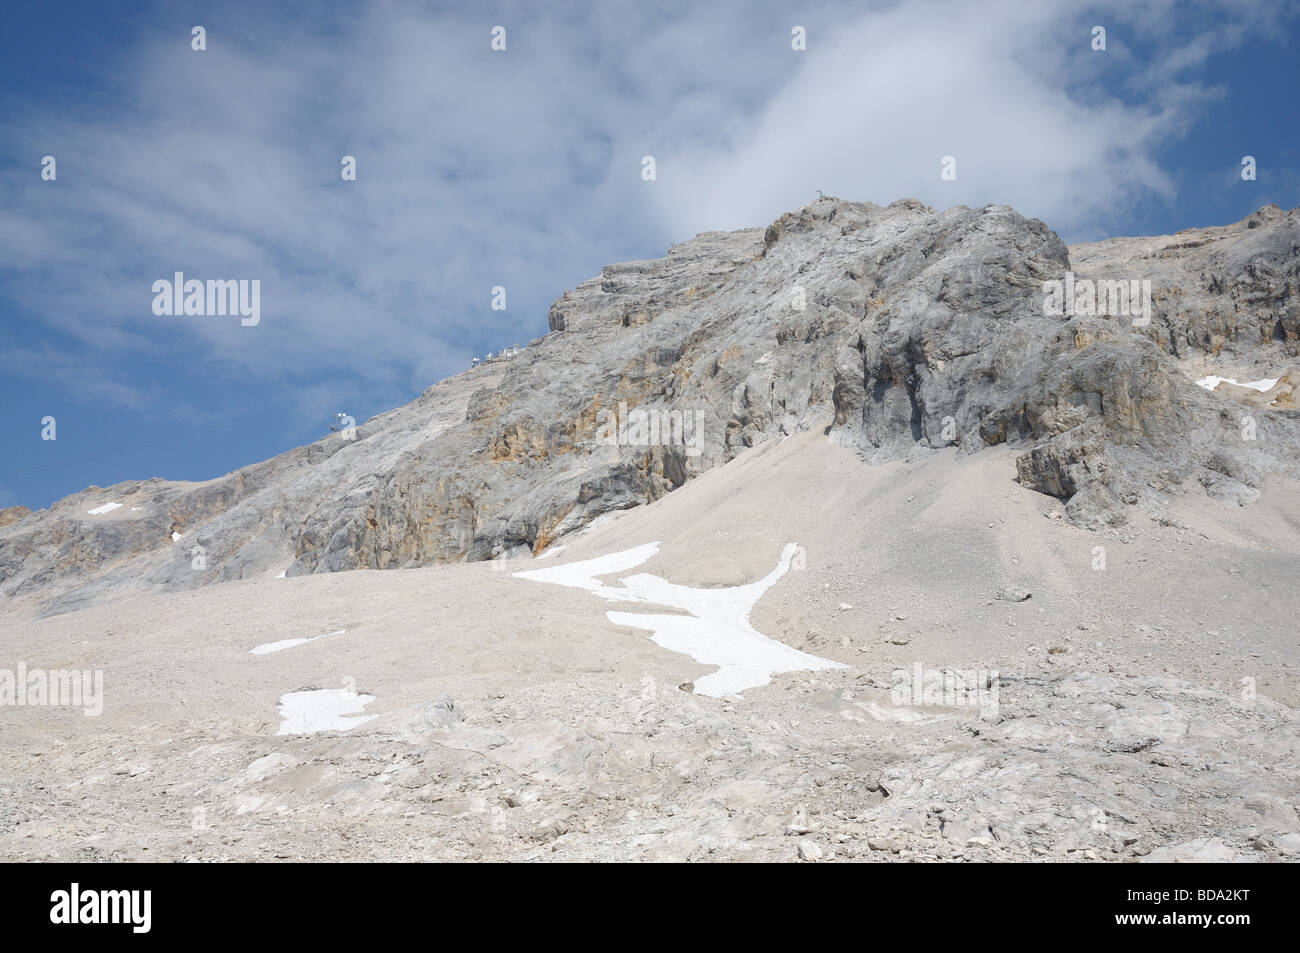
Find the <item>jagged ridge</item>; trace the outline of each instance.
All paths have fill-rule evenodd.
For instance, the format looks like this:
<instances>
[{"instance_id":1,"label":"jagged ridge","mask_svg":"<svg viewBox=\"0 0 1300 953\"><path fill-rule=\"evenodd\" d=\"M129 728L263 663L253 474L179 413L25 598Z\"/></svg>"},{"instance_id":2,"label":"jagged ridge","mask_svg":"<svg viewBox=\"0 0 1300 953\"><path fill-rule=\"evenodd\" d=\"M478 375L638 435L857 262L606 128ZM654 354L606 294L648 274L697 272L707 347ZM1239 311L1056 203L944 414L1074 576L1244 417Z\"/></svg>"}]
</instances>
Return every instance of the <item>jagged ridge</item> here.
<instances>
[{"instance_id":1,"label":"jagged ridge","mask_svg":"<svg viewBox=\"0 0 1300 953\"><path fill-rule=\"evenodd\" d=\"M291 575L534 553L604 513L652 501L762 440L815 427L875 462L952 448L967 454L1000 442L1023 448L1015 475L1024 485L1067 501L1068 518L1088 528L1122 524L1134 509L1158 517L1169 495L1205 488L1215 499L1250 502L1267 470L1295 472L1300 431L1290 398L1300 338L1300 214L1268 208L1235 225L1146 239L1116 239L1070 250L1042 223L1000 206L937 212L909 199L884 207L824 198L761 229L701 234L658 259L612 265L557 300L549 311L550 332L512 358L444 379L411 404L366 421L351 440L335 435L204 484L151 481L83 491L35 514L8 511L0 517L0 592L44 599L47 611L63 611L130 588L177 589L282 570ZM1043 284L1072 272L1101 279L1151 279L1152 323L1136 329L1127 318L1046 315ZM646 446L612 444L610 414L636 410L688 414L699 443ZM1267 398L1226 385L1211 394L1192 380L1208 371L1281 378ZM124 507L99 517L85 511L111 499ZM194 569L193 546L204 547L203 569Z\"/></svg>"}]
</instances>

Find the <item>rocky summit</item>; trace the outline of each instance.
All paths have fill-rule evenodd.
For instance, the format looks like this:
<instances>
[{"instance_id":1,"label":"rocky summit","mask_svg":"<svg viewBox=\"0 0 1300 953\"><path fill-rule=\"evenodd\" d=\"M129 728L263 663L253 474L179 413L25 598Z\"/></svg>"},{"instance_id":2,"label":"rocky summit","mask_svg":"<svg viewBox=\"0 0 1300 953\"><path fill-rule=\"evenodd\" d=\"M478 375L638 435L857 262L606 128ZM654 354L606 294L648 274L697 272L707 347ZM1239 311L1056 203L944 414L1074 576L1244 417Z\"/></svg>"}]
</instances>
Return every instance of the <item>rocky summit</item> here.
<instances>
[{"instance_id":1,"label":"rocky summit","mask_svg":"<svg viewBox=\"0 0 1300 953\"><path fill-rule=\"evenodd\" d=\"M814 430L873 464L946 452L966 456L1002 444L1014 451L1014 477L1023 487L1064 501L1064 519L1082 528L1123 534L1137 520L1162 518L1172 498L1192 494L1243 506L1256 500L1265 473L1298 474L1300 434L1294 391L1300 379L1300 213L1270 206L1233 225L1067 247L1046 225L1003 206L935 210L908 199L884 207L824 197L761 228L700 234L657 259L611 265L553 302L546 336L434 385L409 404L261 463L197 485L156 479L90 488L33 514L18 506L0 513L0 592L56 614L129 591L169 591L270 574L286 576L535 555L604 514L652 502L766 440Z\"/></svg>"}]
</instances>

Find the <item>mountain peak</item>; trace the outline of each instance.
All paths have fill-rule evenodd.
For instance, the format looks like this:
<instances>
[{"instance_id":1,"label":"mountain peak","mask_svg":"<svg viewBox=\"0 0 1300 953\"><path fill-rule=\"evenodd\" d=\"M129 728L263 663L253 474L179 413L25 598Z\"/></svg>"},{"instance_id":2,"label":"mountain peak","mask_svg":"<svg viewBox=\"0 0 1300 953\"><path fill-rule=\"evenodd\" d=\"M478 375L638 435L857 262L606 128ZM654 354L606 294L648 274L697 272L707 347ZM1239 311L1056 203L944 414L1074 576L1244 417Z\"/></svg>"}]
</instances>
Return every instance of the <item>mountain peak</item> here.
<instances>
[{"instance_id":1,"label":"mountain peak","mask_svg":"<svg viewBox=\"0 0 1300 953\"><path fill-rule=\"evenodd\" d=\"M279 572L289 575L535 554L606 513L652 502L765 441L814 430L871 463L1010 445L1018 454L1011 480L1064 501L1066 518L1085 528L1123 531L1134 519L1160 518L1171 496L1192 492L1248 503L1267 471L1296 472L1294 398L1299 340L1295 214L1263 208L1243 225L1151 239L1118 239L1068 249L1047 226L1002 205L936 211L911 198L880 206L823 196L762 228L702 233L655 259L614 264L554 300L548 334L520 350L440 382L412 403L314 443L203 484L148 482L87 491L0 526L0 587L58 612L138 587L176 589ZM1235 381L1273 381L1269 388L1244 387Z\"/></svg>"}]
</instances>

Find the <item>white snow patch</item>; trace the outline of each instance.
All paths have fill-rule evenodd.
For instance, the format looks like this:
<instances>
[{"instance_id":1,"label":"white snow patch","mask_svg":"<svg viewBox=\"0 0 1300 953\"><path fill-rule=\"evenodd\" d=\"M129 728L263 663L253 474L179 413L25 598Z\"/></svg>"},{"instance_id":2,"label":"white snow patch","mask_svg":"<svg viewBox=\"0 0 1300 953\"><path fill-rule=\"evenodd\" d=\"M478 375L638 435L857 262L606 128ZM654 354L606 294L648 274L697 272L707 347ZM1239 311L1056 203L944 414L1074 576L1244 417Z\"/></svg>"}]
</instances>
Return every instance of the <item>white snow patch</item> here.
<instances>
[{"instance_id":1,"label":"white snow patch","mask_svg":"<svg viewBox=\"0 0 1300 953\"><path fill-rule=\"evenodd\" d=\"M1241 385L1248 388L1255 389L1262 392L1266 392L1270 390L1278 384L1280 378L1264 379L1252 382L1247 382Z\"/></svg>"},{"instance_id":2,"label":"white snow patch","mask_svg":"<svg viewBox=\"0 0 1300 953\"><path fill-rule=\"evenodd\" d=\"M173 531L171 537L173 542L179 541L181 538L181 533Z\"/></svg>"},{"instance_id":3,"label":"white snow patch","mask_svg":"<svg viewBox=\"0 0 1300 953\"><path fill-rule=\"evenodd\" d=\"M364 707L376 699L373 695L353 693L347 689L320 689L287 693L279 699L279 713L282 720L277 735L306 734L324 731L346 731L377 717L377 715L360 715Z\"/></svg>"},{"instance_id":4,"label":"white snow patch","mask_svg":"<svg viewBox=\"0 0 1300 953\"><path fill-rule=\"evenodd\" d=\"M557 555L565 549L566 545L560 545L560 546L549 549L536 558L540 560L549 558Z\"/></svg>"},{"instance_id":5,"label":"white snow patch","mask_svg":"<svg viewBox=\"0 0 1300 953\"><path fill-rule=\"evenodd\" d=\"M614 624L649 630L653 642L669 650L685 654L699 662L718 666L718 670L695 681L695 693L718 698L770 683L772 675L783 672L840 668L844 665L808 654L762 635L749 624L749 616L758 599L788 571L798 545L786 544L776 568L762 579L746 585L712 589L693 588L668 582L657 576L641 573L622 579L622 588L603 585L595 576L621 572L644 563L658 552L658 541L618 553L552 568L515 573L516 577L585 589L606 600L658 604L688 611L691 616L608 611L607 616Z\"/></svg>"},{"instance_id":6,"label":"white snow patch","mask_svg":"<svg viewBox=\"0 0 1300 953\"><path fill-rule=\"evenodd\" d=\"M101 515L122 507L123 504L116 502L109 502L86 512L90 515Z\"/></svg>"},{"instance_id":7,"label":"white snow patch","mask_svg":"<svg viewBox=\"0 0 1300 953\"><path fill-rule=\"evenodd\" d=\"M1241 383L1234 379L1211 375L1196 381L1198 385L1209 390L1214 390L1219 384L1224 382L1256 390L1262 392L1267 392L1277 385L1280 378L1268 379L1263 379L1251 382Z\"/></svg>"},{"instance_id":8,"label":"white snow patch","mask_svg":"<svg viewBox=\"0 0 1300 953\"><path fill-rule=\"evenodd\" d=\"M607 599L639 601L629 590L607 587L594 577L624 571L635 567L647 561L657 553L660 544L656 541L618 553L550 568L513 573L515 577L585 589Z\"/></svg>"},{"instance_id":9,"label":"white snow patch","mask_svg":"<svg viewBox=\"0 0 1300 953\"><path fill-rule=\"evenodd\" d=\"M345 630L339 630L312 637L291 638L270 643L259 644L250 650L250 654L258 655L272 653L334 635L344 634Z\"/></svg>"}]
</instances>

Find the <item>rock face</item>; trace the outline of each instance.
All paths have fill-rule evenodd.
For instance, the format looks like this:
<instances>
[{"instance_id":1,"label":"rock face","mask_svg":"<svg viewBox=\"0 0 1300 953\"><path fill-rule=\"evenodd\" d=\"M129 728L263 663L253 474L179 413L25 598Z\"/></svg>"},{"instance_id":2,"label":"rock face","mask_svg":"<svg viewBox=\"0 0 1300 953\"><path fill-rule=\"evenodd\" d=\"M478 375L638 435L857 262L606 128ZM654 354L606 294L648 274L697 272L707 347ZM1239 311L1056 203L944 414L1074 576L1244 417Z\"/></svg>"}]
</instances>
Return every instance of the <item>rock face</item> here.
<instances>
[{"instance_id":1,"label":"rock face","mask_svg":"<svg viewBox=\"0 0 1300 953\"><path fill-rule=\"evenodd\" d=\"M1071 260L1082 273L1147 278L1152 281L1154 336L1161 349L1175 357L1199 362L1206 358L1267 371L1295 358L1300 341L1300 215L1269 205L1231 226L1184 230L1172 236L1114 239L1072 247Z\"/></svg>"},{"instance_id":2,"label":"rock face","mask_svg":"<svg viewBox=\"0 0 1300 953\"><path fill-rule=\"evenodd\" d=\"M1068 519L1089 529L1122 523L1137 511L1158 517L1170 494L1206 492L1216 500L1248 503L1268 470L1298 472L1300 420L1288 401L1201 387L1194 382L1210 373L1244 381L1292 376L1300 366L1300 210L1262 209L1240 224L1157 238L1116 239L1070 250L1042 223L1000 206L937 212L909 199L880 207L825 198L760 229L698 235L656 260L611 265L551 305L548 334L514 355L437 383L412 403L344 432L203 484L147 481L86 490L37 513L0 513L0 592L42 600L46 612L65 611L133 587L170 590L282 571L289 575L533 554L605 513L653 501L762 440L816 427L875 463L950 448L965 455L1002 442L1021 450L1015 476L1023 485L1064 500ZM1151 323L1136 327L1128 316L1046 313L1047 284L1075 273L1080 281L1151 281ZM110 512L88 514L105 503L123 504Z\"/></svg>"},{"instance_id":3,"label":"rock face","mask_svg":"<svg viewBox=\"0 0 1300 953\"><path fill-rule=\"evenodd\" d=\"M4 526L17 521L25 517L31 513L29 509L23 506L10 506L12 507L0 508L0 526Z\"/></svg>"}]
</instances>

